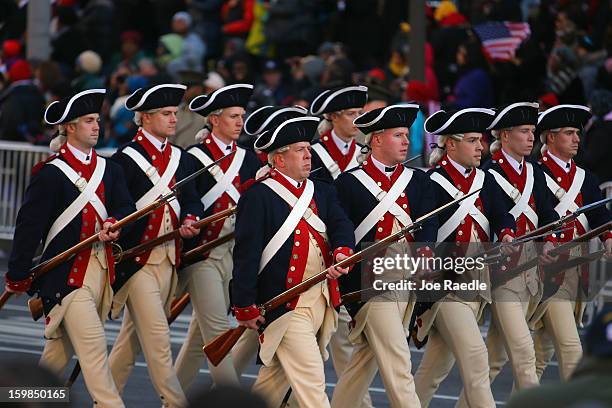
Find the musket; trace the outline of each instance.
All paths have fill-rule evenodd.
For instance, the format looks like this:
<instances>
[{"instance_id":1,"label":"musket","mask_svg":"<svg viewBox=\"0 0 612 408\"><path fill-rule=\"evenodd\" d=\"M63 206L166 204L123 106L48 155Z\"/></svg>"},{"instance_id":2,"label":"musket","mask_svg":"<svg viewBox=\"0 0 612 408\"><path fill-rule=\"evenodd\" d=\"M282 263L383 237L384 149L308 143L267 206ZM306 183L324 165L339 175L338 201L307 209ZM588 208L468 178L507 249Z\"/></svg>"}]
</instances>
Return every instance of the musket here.
<instances>
[{"instance_id":1,"label":"musket","mask_svg":"<svg viewBox=\"0 0 612 408\"><path fill-rule=\"evenodd\" d=\"M200 169L179 181L170 190L170 191L144 207L130 214L113 224L109 229L110 232L114 232L129 224L134 222L161 207L177 197L179 189L221 161L234 154L234 151L227 155ZM57 255L34 267L30 271L30 277L34 280L38 278L50 270L67 261L78 253L91 246L100 240L99 233L91 236ZM13 294L13 293L5 290L0 297L0 310Z\"/></svg>"},{"instance_id":2,"label":"musket","mask_svg":"<svg viewBox=\"0 0 612 408\"><path fill-rule=\"evenodd\" d=\"M131 259L137 255L165 242L180 237L179 229L175 230L148 241L142 243L134 247L124 251L120 249L114 253L115 263L118 263L126 259ZM192 224L192 227L197 228L201 228L218 221L220 221L235 214L237 210L237 206L234 206L227 209L211 215ZM191 251L195 251L201 248L199 253L205 253L207 248L205 246L211 243L207 243ZM322 166L311 171L310 175L323 168ZM184 256L189 254L185 253Z\"/></svg>"},{"instance_id":3,"label":"musket","mask_svg":"<svg viewBox=\"0 0 612 408\"><path fill-rule=\"evenodd\" d=\"M181 263L185 263L187 264L198 258L202 254L208 252L216 247L221 245L233 239L234 237L234 232L232 232L206 243L187 252L182 255ZM181 298L177 299L172 303L171 312L168 322L170 324L174 321L179 314L183 311L190 301L190 297L188 293L185 293ZM30 307L34 320L38 319L34 317L34 313ZM42 314L42 302L41 304L41 316Z\"/></svg>"},{"instance_id":4,"label":"musket","mask_svg":"<svg viewBox=\"0 0 612 408\"><path fill-rule=\"evenodd\" d=\"M181 264L189 264L198 259L201 255L206 253L216 247L221 245L234 239L235 233L231 232L227 234L205 243L197 247L182 254Z\"/></svg>"},{"instance_id":5,"label":"musket","mask_svg":"<svg viewBox=\"0 0 612 408\"><path fill-rule=\"evenodd\" d=\"M189 302L189 297L188 293L184 293L180 298L176 299L172 302L171 311L169 316L167 320L169 326L177 318L187 305ZM68 379L64 386L70 388L74 383L77 379L81 371L81 367L78 359Z\"/></svg>"},{"instance_id":6,"label":"musket","mask_svg":"<svg viewBox=\"0 0 612 408\"><path fill-rule=\"evenodd\" d=\"M401 163L402 165L405 164L409 163L421 157L422 155L423 154L419 154L407 159Z\"/></svg>"},{"instance_id":7,"label":"musket","mask_svg":"<svg viewBox=\"0 0 612 408\"><path fill-rule=\"evenodd\" d=\"M552 264L546 265L543 268L545 275L557 275L566 270L586 263L594 261L600 258L605 254L606 250L605 249L601 249L583 256L578 256L565 261L559 261Z\"/></svg>"},{"instance_id":8,"label":"musket","mask_svg":"<svg viewBox=\"0 0 612 408\"><path fill-rule=\"evenodd\" d=\"M524 243L548 236L552 234L558 234L568 232L573 230L572 226L565 228L559 229L552 231L545 232L537 235L530 234L529 236L524 235L510 242L500 244L492 248L471 257L474 258L483 257L485 263L489 264L498 262L502 258L506 256L499 251L505 247L511 247L524 244Z\"/></svg>"},{"instance_id":9,"label":"musket","mask_svg":"<svg viewBox=\"0 0 612 408\"><path fill-rule=\"evenodd\" d=\"M574 247L595 237L605 232L609 231L612 227L612 221L608 221L600 226L557 247L549 251L549 255L553 257L568 252ZM496 288L517 276L521 273L536 266L538 262L538 258L536 257L500 274L500 278L493 287Z\"/></svg>"},{"instance_id":10,"label":"musket","mask_svg":"<svg viewBox=\"0 0 612 408\"><path fill-rule=\"evenodd\" d=\"M561 233L573 229L573 227L563 228L564 226L573 221L579 216L599 207L603 206L612 201L612 196L583 206L573 212L561 217L557 220L528 232L519 237L512 242L503 244L479 253L473 257L485 257L487 263L495 262L502 255L489 256L499 251L499 249L505 246L514 246L536 239L542 238L548 235Z\"/></svg>"},{"instance_id":11,"label":"musket","mask_svg":"<svg viewBox=\"0 0 612 408\"><path fill-rule=\"evenodd\" d=\"M365 297L369 298L374 296L379 295L392 291L393 289L378 290L373 287L368 287L360 290L347 293L341 296L341 305L345 305L351 303L359 301L367 301L363 299ZM424 271L418 276L413 276L408 280L415 281L415 279L426 280L432 280L436 279L440 277L443 271ZM390 284L396 284L402 281L395 281Z\"/></svg>"},{"instance_id":12,"label":"musket","mask_svg":"<svg viewBox=\"0 0 612 408\"><path fill-rule=\"evenodd\" d=\"M586 213L596 208L606 205L612 201L612 197L609 197L583 206L577 209L573 212L568 214L561 217L557 220L543 226L535 229L524 235L520 238L528 238L531 236L539 235L550 231L558 229L567 224L575 220L581 215Z\"/></svg>"},{"instance_id":13,"label":"musket","mask_svg":"<svg viewBox=\"0 0 612 408\"><path fill-rule=\"evenodd\" d=\"M325 280L328 272L333 268L342 268L349 267L364 260L365 258L386 248L405 237L405 234L413 231L421 227L423 223L432 217L471 196L480 192L480 188L464 196L443 205L418 218L397 232L388 236L340 261L319 273L301 282L295 286L283 292L264 303L258 307L261 316L265 316L269 312L289 302L315 285ZM204 346L203 350L207 356L211 364L216 366L222 361L247 328L244 326L238 326L238 327L230 329L218 336L209 343Z\"/></svg>"},{"instance_id":14,"label":"musket","mask_svg":"<svg viewBox=\"0 0 612 408\"><path fill-rule=\"evenodd\" d=\"M180 238L180 228L179 228L142 243L125 251L121 250L113 254L115 259L115 263L118 263L124 260L132 258L143 252L145 252L165 242ZM192 224L191 227L199 229L215 222L223 220L235 214L236 210L236 206L233 206L224 210L204 218Z\"/></svg>"},{"instance_id":15,"label":"musket","mask_svg":"<svg viewBox=\"0 0 612 408\"><path fill-rule=\"evenodd\" d=\"M183 254L182 262L188 263L194 260L201 254L205 253L222 244L229 241L234 238L234 233L232 232L195 248L194 249ZM28 307L33 320L36 321L40 319L43 315L43 303L41 298L32 298L28 300ZM175 302L172 306L172 310L179 315L189 302L189 295L185 294L186 298L183 303L177 304L179 308L175 309Z\"/></svg>"}]
</instances>

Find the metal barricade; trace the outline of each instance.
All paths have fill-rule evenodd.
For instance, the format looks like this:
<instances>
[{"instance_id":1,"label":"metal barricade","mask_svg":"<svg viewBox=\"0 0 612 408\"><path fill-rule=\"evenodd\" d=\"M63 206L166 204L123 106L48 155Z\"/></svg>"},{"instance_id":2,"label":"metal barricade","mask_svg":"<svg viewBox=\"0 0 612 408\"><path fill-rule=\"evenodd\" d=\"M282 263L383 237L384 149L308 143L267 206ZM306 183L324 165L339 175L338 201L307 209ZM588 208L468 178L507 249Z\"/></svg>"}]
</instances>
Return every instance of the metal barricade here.
<instances>
[{"instance_id":1,"label":"metal barricade","mask_svg":"<svg viewBox=\"0 0 612 408\"><path fill-rule=\"evenodd\" d=\"M40 146L34 146L27 143L0 141L0 239L12 239L14 232L17 213L21 205L25 190L29 182L32 168L35 164L47 158L51 153L48 147Z\"/></svg>"},{"instance_id":2,"label":"metal barricade","mask_svg":"<svg viewBox=\"0 0 612 408\"><path fill-rule=\"evenodd\" d=\"M21 206L25 190L30 180L32 166L45 159L52 153L48 147L44 146L35 146L27 143L17 142L0 141L0 239L4 239L11 240L13 237L16 219L18 211ZM114 153L115 149L101 149L96 151L101 155L108 157Z\"/></svg>"},{"instance_id":3,"label":"metal barricade","mask_svg":"<svg viewBox=\"0 0 612 408\"><path fill-rule=\"evenodd\" d=\"M606 303L612 302L612 273L609 259L601 259L590 263L590 270L592 275L591 280L591 284L599 290L595 295L592 302L587 303L583 320L585 326L591 323L594 316L600 311ZM612 181L603 183L599 185L604 197L612 197ZM602 247L598 237L590 241L590 252L594 252Z\"/></svg>"}]
</instances>

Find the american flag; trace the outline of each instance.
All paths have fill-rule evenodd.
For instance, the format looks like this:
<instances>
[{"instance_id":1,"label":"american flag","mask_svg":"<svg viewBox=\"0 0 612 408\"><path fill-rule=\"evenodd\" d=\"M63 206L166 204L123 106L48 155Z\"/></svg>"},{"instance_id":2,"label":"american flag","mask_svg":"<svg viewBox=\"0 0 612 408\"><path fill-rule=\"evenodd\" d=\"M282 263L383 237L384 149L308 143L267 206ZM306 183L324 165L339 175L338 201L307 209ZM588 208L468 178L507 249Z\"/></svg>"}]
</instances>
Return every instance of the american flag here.
<instances>
[{"instance_id":1,"label":"american flag","mask_svg":"<svg viewBox=\"0 0 612 408\"><path fill-rule=\"evenodd\" d=\"M518 47L531 33L529 24L524 22L512 22L490 21L474 26L474 30L480 39L482 43L485 52L492 60L503 61L507 61L513 58Z\"/></svg>"}]
</instances>

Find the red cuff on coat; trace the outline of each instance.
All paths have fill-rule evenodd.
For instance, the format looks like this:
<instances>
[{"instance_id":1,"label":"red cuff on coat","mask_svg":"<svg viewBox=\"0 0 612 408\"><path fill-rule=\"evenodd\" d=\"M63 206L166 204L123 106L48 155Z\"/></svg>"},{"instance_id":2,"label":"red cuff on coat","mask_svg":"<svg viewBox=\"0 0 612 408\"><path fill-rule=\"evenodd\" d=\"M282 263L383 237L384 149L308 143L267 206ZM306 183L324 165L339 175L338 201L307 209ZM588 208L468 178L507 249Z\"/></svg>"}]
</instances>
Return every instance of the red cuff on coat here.
<instances>
[{"instance_id":1,"label":"red cuff on coat","mask_svg":"<svg viewBox=\"0 0 612 408\"><path fill-rule=\"evenodd\" d=\"M187 220L191 220L195 222L200 220L200 218L196 216L191 214L187 214L187 216L185 216L183 220L183 225Z\"/></svg>"},{"instance_id":2,"label":"red cuff on coat","mask_svg":"<svg viewBox=\"0 0 612 408\"><path fill-rule=\"evenodd\" d=\"M556 245L558 242L558 238L557 240L556 234L550 234L544 237L544 242L550 242Z\"/></svg>"},{"instance_id":3,"label":"red cuff on coat","mask_svg":"<svg viewBox=\"0 0 612 408\"><path fill-rule=\"evenodd\" d=\"M422 257L429 258L433 257L433 253L432 249L428 246L423 246L419 248L418 248L416 252L418 257L419 256Z\"/></svg>"},{"instance_id":4,"label":"red cuff on coat","mask_svg":"<svg viewBox=\"0 0 612 408\"><path fill-rule=\"evenodd\" d=\"M5 275L5 282L7 287L13 291L18 292L25 292L30 289L33 280L31 276L27 278L22 280L14 281L9 278L7 273L7 275Z\"/></svg>"},{"instance_id":5,"label":"red cuff on coat","mask_svg":"<svg viewBox=\"0 0 612 408\"><path fill-rule=\"evenodd\" d=\"M112 224L115 224L117 221L118 220L114 217L110 217L106 219L105 219L103 223L103 224L109 222Z\"/></svg>"},{"instance_id":6,"label":"red cuff on coat","mask_svg":"<svg viewBox=\"0 0 612 408\"><path fill-rule=\"evenodd\" d=\"M337 257L338 254L342 254L348 257L349 257L354 254L354 250L348 247L339 247L335 249L334 248L333 255L334 262L338 262ZM349 266L349 272L353 267L354 266Z\"/></svg>"},{"instance_id":7,"label":"red cuff on coat","mask_svg":"<svg viewBox=\"0 0 612 408\"><path fill-rule=\"evenodd\" d=\"M233 306L232 309L237 320L246 321L254 319L260 316L260 312L258 307L254 304L246 307L239 307Z\"/></svg>"},{"instance_id":8,"label":"red cuff on coat","mask_svg":"<svg viewBox=\"0 0 612 408\"><path fill-rule=\"evenodd\" d=\"M612 237L612 231L607 231L609 232L603 233L604 234L600 235L600 239L604 242L608 239L611 239Z\"/></svg>"},{"instance_id":9,"label":"red cuff on coat","mask_svg":"<svg viewBox=\"0 0 612 408\"><path fill-rule=\"evenodd\" d=\"M498 241L500 241L501 242L506 235L508 235L514 238L515 236L515 235L513 230L509 228L504 228L498 235Z\"/></svg>"}]
</instances>

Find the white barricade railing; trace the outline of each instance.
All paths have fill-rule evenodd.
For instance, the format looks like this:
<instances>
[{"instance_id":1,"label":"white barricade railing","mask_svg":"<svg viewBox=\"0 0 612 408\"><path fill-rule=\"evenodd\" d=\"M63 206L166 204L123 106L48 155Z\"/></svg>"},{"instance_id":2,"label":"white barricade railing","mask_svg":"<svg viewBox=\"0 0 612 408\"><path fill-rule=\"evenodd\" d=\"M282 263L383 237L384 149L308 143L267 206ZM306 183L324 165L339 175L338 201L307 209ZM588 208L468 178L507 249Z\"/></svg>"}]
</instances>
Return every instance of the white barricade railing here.
<instances>
[{"instance_id":1,"label":"white barricade railing","mask_svg":"<svg viewBox=\"0 0 612 408\"><path fill-rule=\"evenodd\" d=\"M595 295L592 302L588 302L585 312L583 323L589 325L593 318L603 307L605 303L612 302L612 276L610 262L604 258L590 264L590 270L593 275L590 279L593 286L599 290ZM600 184L600 188L604 197L612 197L612 181ZM593 252L601 248L601 243L597 237L590 242L590 252Z\"/></svg>"},{"instance_id":2,"label":"white barricade railing","mask_svg":"<svg viewBox=\"0 0 612 408\"><path fill-rule=\"evenodd\" d=\"M18 211L21 206L25 191L30 179L32 166L45 159L52 153L48 147L42 146L34 146L27 143L0 141L0 239L12 239L14 232L17 215ZM110 156L114 151L114 149L102 149L97 152L104 156Z\"/></svg>"},{"instance_id":3,"label":"white barricade railing","mask_svg":"<svg viewBox=\"0 0 612 408\"><path fill-rule=\"evenodd\" d=\"M0 239L12 239L14 231L17 213L21 205L25 190L29 182L32 168L35 164L46 158L50 155L51 151L47 148L43 146L35 146L25 143L0 141Z\"/></svg>"}]
</instances>

